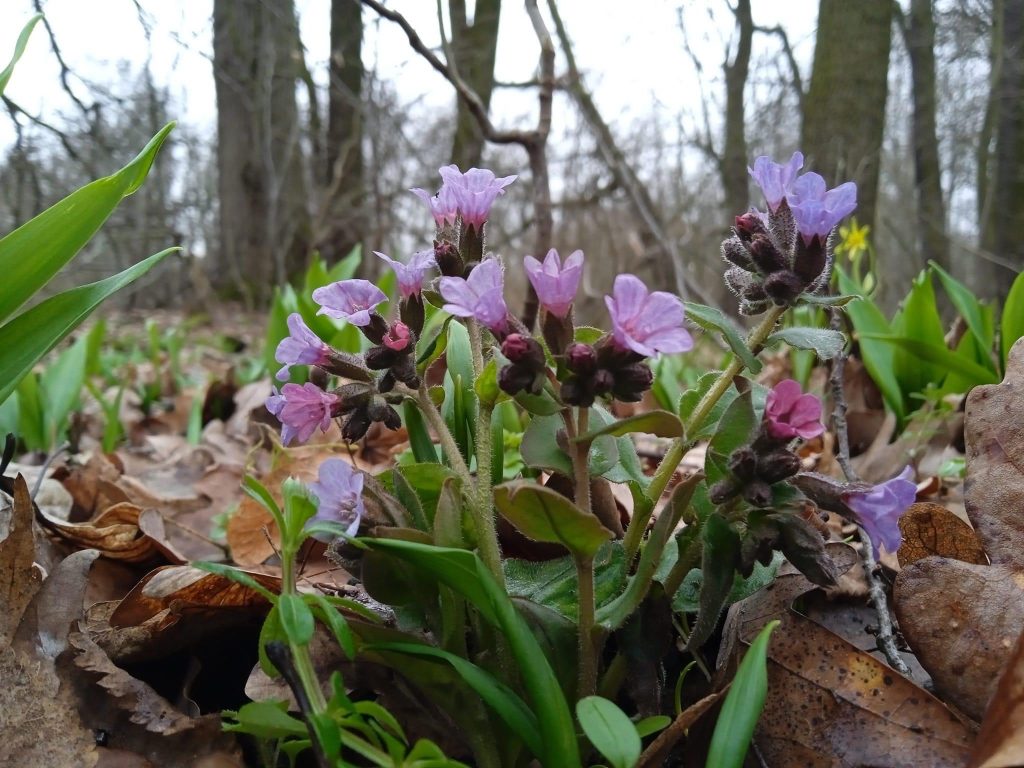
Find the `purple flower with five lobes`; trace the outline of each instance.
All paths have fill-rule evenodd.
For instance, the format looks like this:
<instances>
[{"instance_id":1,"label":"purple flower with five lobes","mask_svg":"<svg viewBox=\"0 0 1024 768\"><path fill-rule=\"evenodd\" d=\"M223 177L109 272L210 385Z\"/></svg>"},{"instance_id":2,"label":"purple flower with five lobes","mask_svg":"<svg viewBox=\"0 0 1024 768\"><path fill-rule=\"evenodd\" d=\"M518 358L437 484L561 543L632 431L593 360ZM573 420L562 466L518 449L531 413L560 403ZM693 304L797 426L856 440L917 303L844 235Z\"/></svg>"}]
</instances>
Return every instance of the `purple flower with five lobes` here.
<instances>
[{"instance_id":1,"label":"purple flower with five lobes","mask_svg":"<svg viewBox=\"0 0 1024 768\"><path fill-rule=\"evenodd\" d=\"M312 383L301 384L285 384L279 392L275 389L274 394L266 400L266 409L282 422L282 442L287 446L297 437L300 443L307 441L318 427L325 432L329 427L334 409L339 403L339 396L324 391Z\"/></svg>"},{"instance_id":2,"label":"purple flower with five lobes","mask_svg":"<svg viewBox=\"0 0 1024 768\"><path fill-rule=\"evenodd\" d=\"M472 317L495 333L500 334L506 330L508 310L503 295L503 267L497 259L485 259L473 269L467 279L456 277L442 277L439 284L440 292L447 303L442 307L448 313L459 317L468 318Z\"/></svg>"},{"instance_id":3,"label":"purple flower with five lobes","mask_svg":"<svg viewBox=\"0 0 1024 768\"><path fill-rule=\"evenodd\" d=\"M762 156L755 159L753 168L748 166L748 171L760 187L770 210L774 212L784 198L788 197L788 192L804 162L804 156L799 152L795 152L786 164L775 163L769 156Z\"/></svg>"},{"instance_id":4,"label":"purple flower with five lobes","mask_svg":"<svg viewBox=\"0 0 1024 768\"><path fill-rule=\"evenodd\" d=\"M825 180L818 173L806 173L799 177L792 185L787 195L787 199L798 229L805 244L809 244L816 235L823 241L837 224L857 207L857 190L855 182L846 182L828 191Z\"/></svg>"},{"instance_id":5,"label":"purple flower with five lobes","mask_svg":"<svg viewBox=\"0 0 1024 768\"><path fill-rule=\"evenodd\" d=\"M433 249L415 252L406 264L392 258L381 252L374 251L374 254L386 262L392 268L396 275L401 297L404 299L421 292L427 270L437 267Z\"/></svg>"},{"instance_id":6,"label":"purple flower with five lobes","mask_svg":"<svg viewBox=\"0 0 1024 768\"><path fill-rule=\"evenodd\" d=\"M362 494L364 479L363 474L354 470L344 459L332 458L324 461L319 468L317 482L309 483L309 489L318 500L317 512L310 522L322 521L339 523L347 526L346 535L355 536L365 509Z\"/></svg>"},{"instance_id":7,"label":"purple flower with five lobes","mask_svg":"<svg viewBox=\"0 0 1024 768\"><path fill-rule=\"evenodd\" d=\"M788 379L780 382L768 393L764 416L769 435L776 440L790 440L797 437L809 439L824 433L824 426L821 422L822 406L819 398L811 394L803 394L798 382Z\"/></svg>"},{"instance_id":8,"label":"purple flower with five lobes","mask_svg":"<svg viewBox=\"0 0 1024 768\"><path fill-rule=\"evenodd\" d=\"M658 291L650 292L640 279L630 274L624 274L616 277L613 287L613 294L604 298L611 317L615 344L623 350L630 350L640 355L651 356L661 353L675 353L689 351L693 346L693 339L683 326L684 316L684 305L681 299L670 293Z\"/></svg>"},{"instance_id":9,"label":"purple flower with five lobes","mask_svg":"<svg viewBox=\"0 0 1024 768\"><path fill-rule=\"evenodd\" d=\"M875 558L879 556L880 545L884 546L887 552L895 553L902 542L902 538L898 523L901 516L916 501L916 485L911 481L912 471L908 465L898 476L864 491L852 491L843 494L842 499L845 504L856 513L860 524L867 532L871 540Z\"/></svg>"},{"instance_id":10,"label":"purple flower with five lobes","mask_svg":"<svg viewBox=\"0 0 1024 768\"><path fill-rule=\"evenodd\" d=\"M306 325L299 313L291 313L287 319L287 324L289 331L289 336L280 341L275 352L275 360L284 365L275 376L279 381L287 381L290 376L290 366L299 364L312 365L324 365L330 360L331 349Z\"/></svg>"},{"instance_id":11,"label":"purple flower with five lobes","mask_svg":"<svg viewBox=\"0 0 1024 768\"><path fill-rule=\"evenodd\" d=\"M525 256L524 265L528 278L534 289L541 305L549 312L560 318L565 318L575 298L582 275L584 255L581 250L574 251L563 262L555 249L550 249L542 263L532 256Z\"/></svg>"},{"instance_id":12,"label":"purple flower with five lobes","mask_svg":"<svg viewBox=\"0 0 1024 768\"><path fill-rule=\"evenodd\" d=\"M409 190L426 203L439 229L449 225L454 225L459 213L457 200L451 187L443 185L436 195L432 196L422 188L414 188Z\"/></svg>"},{"instance_id":13,"label":"purple flower with five lobes","mask_svg":"<svg viewBox=\"0 0 1024 768\"><path fill-rule=\"evenodd\" d=\"M442 189L449 188L458 207L464 226L470 226L479 231L488 218L492 205L498 196L504 194L505 188L517 179L516 174L498 179L492 171L485 169L471 168L463 174L455 164L438 169L444 181Z\"/></svg>"},{"instance_id":14,"label":"purple flower with five lobes","mask_svg":"<svg viewBox=\"0 0 1024 768\"><path fill-rule=\"evenodd\" d=\"M378 305L387 300L387 296L373 283L362 279L350 279L333 283L315 290L311 296L321 307L317 314L325 314L332 318L345 320L358 327L365 327L371 323L371 313Z\"/></svg>"}]
</instances>

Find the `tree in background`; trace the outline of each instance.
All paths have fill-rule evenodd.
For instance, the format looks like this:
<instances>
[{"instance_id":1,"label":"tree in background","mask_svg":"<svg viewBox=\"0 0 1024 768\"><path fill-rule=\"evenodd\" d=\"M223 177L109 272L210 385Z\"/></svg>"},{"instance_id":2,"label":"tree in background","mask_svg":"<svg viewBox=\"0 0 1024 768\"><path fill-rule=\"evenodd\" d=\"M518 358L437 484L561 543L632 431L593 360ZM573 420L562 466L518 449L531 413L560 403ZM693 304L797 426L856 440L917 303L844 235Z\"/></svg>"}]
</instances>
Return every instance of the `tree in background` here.
<instances>
[{"instance_id":1,"label":"tree in background","mask_svg":"<svg viewBox=\"0 0 1024 768\"><path fill-rule=\"evenodd\" d=\"M494 72L501 5L500 0L476 0L472 24L468 22L466 0L450 0L449 7L452 29L451 52L455 69L472 91L476 93L485 109L489 110L494 84ZM455 131L451 155L452 162L464 169L480 165L485 139L479 124L464 99L458 98L457 102Z\"/></svg>"}]
</instances>

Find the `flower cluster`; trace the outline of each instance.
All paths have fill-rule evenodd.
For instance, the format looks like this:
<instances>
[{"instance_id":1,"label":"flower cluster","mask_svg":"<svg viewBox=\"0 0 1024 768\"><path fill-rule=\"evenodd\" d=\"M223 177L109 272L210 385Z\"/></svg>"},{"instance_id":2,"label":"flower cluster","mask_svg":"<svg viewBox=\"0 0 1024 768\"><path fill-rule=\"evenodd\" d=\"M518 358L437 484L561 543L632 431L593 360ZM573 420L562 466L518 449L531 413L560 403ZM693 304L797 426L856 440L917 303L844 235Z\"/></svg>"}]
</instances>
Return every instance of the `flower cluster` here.
<instances>
[{"instance_id":1,"label":"flower cluster","mask_svg":"<svg viewBox=\"0 0 1024 768\"><path fill-rule=\"evenodd\" d=\"M779 164L766 157L758 157L749 172L762 190L768 209L767 214L755 209L736 217L732 235L722 243L722 255L731 266L724 275L727 285L740 299L740 311L745 314L758 314L772 305L791 306L802 293L815 293L826 286L830 277L834 255L831 235L838 223L856 208L856 185L850 181L829 190L823 178L817 173L798 174L803 165L803 155L797 151L786 164Z\"/></svg>"}]
</instances>

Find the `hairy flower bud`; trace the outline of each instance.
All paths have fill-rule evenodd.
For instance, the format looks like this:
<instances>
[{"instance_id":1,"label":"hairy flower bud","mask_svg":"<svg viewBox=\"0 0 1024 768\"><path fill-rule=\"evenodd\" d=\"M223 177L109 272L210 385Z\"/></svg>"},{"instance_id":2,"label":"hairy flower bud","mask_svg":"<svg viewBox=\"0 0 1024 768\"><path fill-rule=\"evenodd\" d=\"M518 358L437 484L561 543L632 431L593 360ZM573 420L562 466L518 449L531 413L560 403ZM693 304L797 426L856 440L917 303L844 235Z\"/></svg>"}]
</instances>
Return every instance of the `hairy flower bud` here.
<instances>
[{"instance_id":1,"label":"hairy flower bud","mask_svg":"<svg viewBox=\"0 0 1024 768\"><path fill-rule=\"evenodd\" d=\"M510 364L501 369L498 376L498 383L501 390L513 396L522 391L527 391L533 394L538 394L543 384L543 379L538 376L537 372L522 364Z\"/></svg>"},{"instance_id":2,"label":"hairy flower bud","mask_svg":"<svg viewBox=\"0 0 1024 768\"><path fill-rule=\"evenodd\" d=\"M734 218L734 231L737 237L744 243L749 242L753 236L767 232L760 216L753 211L749 211Z\"/></svg>"},{"instance_id":3,"label":"hairy flower bud","mask_svg":"<svg viewBox=\"0 0 1024 768\"><path fill-rule=\"evenodd\" d=\"M752 449L748 446L744 446L733 452L729 458L728 465L729 470L739 479L744 481L748 481L754 478L756 474L758 466L758 460Z\"/></svg>"},{"instance_id":4,"label":"hairy flower bud","mask_svg":"<svg viewBox=\"0 0 1024 768\"><path fill-rule=\"evenodd\" d=\"M568 346L565 351L565 357L566 365L570 371L577 374L584 375L591 373L596 369L597 363L597 354L595 350L591 345L580 343L573 343Z\"/></svg>"},{"instance_id":5,"label":"hairy flower bud","mask_svg":"<svg viewBox=\"0 0 1024 768\"><path fill-rule=\"evenodd\" d=\"M757 457L757 473L758 477L769 484L781 481L796 474L801 468L800 459L790 451L781 450Z\"/></svg>"},{"instance_id":6,"label":"hairy flower bud","mask_svg":"<svg viewBox=\"0 0 1024 768\"><path fill-rule=\"evenodd\" d=\"M386 320L380 315L375 312L370 312L368 325L360 326L360 330L366 338L375 344L381 344L385 335L389 331L389 326Z\"/></svg>"},{"instance_id":7,"label":"hairy flower bud","mask_svg":"<svg viewBox=\"0 0 1024 768\"><path fill-rule=\"evenodd\" d=\"M788 266L785 259L768 235L755 235L748 246L752 259L763 274L769 275L780 270L784 270Z\"/></svg>"},{"instance_id":8,"label":"hairy flower bud","mask_svg":"<svg viewBox=\"0 0 1024 768\"><path fill-rule=\"evenodd\" d=\"M546 364L543 348L536 340L529 336L517 333L512 333L505 338L501 346L502 354L512 363L531 371L537 371L543 369Z\"/></svg>"},{"instance_id":9,"label":"hairy flower bud","mask_svg":"<svg viewBox=\"0 0 1024 768\"><path fill-rule=\"evenodd\" d=\"M653 372L644 362L629 365L614 371L614 380L613 393L616 398L625 402L636 402L640 400L645 392L650 389L653 382Z\"/></svg>"},{"instance_id":10,"label":"hairy flower bud","mask_svg":"<svg viewBox=\"0 0 1024 768\"><path fill-rule=\"evenodd\" d=\"M445 240L434 242L434 254L437 265L442 275L452 277L463 277L465 266L457 248L452 242Z\"/></svg>"},{"instance_id":11,"label":"hairy flower bud","mask_svg":"<svg viewBox=\"0 0 1024 768\"><path fill-rule=\"evenodd\" d=\"M364 437L372 422L369 416L368 410L366 406L362 406L352 411L344 423L342 429L342 436L344 440L351 442L357 441Z\"/></svg>"},{"instance_id":12,"label":"hairy flower bud","mask_svg":"<svg viewBox=\"0 0 1024 768\"><path fill-rule=\"evenodd\" d=\"M425 310L422 295L421 293L416 293L404 299L400 303L400 315L401 321L407 325L414 334L418 335L422 332L425 316Z\"/></svg>"},{"instance_id":13,"label":"hairy flower bud","mask_svg":"<svg viewBox=\"0 0 1024 768\"><path fill-rule=\"evenodd\" d=\"M595 400L595 393L593 384L590 380L586 380L579 377L571 377L562 383L560 393L561 400L568 405L572 405L582 407L588 407L592 406Z\"/></svg>"},{"instance_id":14,"label":"hairy flower bud","mask_svg":"<svg viewBox=\"0 0 1024 768\"><path fill-rule=\"evenodd\" d=\"M743 489L743 498L755 507L766 507L772 502L772 495L771 488L768 483L760 480L754 480L746 485Z\"/></svg>"},{"instance_id":15,"label":"hairy flower bud","mask_svg":"<svg viewBox=\"0 0 1024 768\"><path fill-rule=\"evenodd\" d=\"M594 374L592 378L594 392L598 395L605 395L612 391L615 385L615 377L613 373L606 369L598 369Z\"/></svg>"},{"instance_id":16,"label":"hairy flower bud","mask_svg":"<svg viewBox=\"0 0 1024 768\"><path fill-rule=\"evenodd\" d=\"M378 346L369 348L364 354L364 358L367 366L372 370L385 370L391 368L403 355L401 353L384 346Z\"/></svg>"},{"instance_id":17,"label":"hairy flower bud","mask_svg":"<svg viewBox=\"0 0 1024 768\"><path fill-rule=\"evenodd\" d=\"M805 288L805 283L795 273L788 270L782 270L771 274L764 280L764 289L767 294L777 306L786 306L791 305Z\"/></svg>"}]
</instances>

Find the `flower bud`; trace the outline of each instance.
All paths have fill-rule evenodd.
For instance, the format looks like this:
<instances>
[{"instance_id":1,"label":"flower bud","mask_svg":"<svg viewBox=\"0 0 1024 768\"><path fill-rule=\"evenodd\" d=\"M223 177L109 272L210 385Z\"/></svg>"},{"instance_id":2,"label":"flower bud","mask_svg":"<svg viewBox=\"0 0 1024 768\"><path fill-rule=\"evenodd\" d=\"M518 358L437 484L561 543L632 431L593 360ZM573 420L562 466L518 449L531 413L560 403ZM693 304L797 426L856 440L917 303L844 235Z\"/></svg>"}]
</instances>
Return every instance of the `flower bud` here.
<instances>
[{"instance_id":1,"label":"flower bud","mask_svg":"<svg viewBox=\"0 0 1024 768\"><path fill-rule=\"evenodd\" d=\"M383 345L392 351L400 353L412 351L414 344L414 339L410 328L404 322L398 321L387 331L382 340Z\"/></svg>"},{"instance_id":2,"label":"flower bud","mask_svg":"<svg viewBox=\"0 0 1024 768\"><path fill-rule=\"evenodd\" d=\"M762 273L768 275L787 268L786 260L767 235L756 235L749 244L749 251L754 262Z\"/></svg>"},{"instance_id":3,"label":"flower bud","mask_svg":"<svg viewBox=\"0 0 1024 768\"><path fill-rule=\"evenodd\" d=\"M751 480L755 477L758 467L758 459L750 447L744 446L734 451L729 458L728 465L729 470L739 479L743 481L747 481Z\"/></svg>"},{"instance_id":4,"label":"flower bud","mask_svg":"<svg viewBox=\"0 0 1024 768\"><path fill-rule=\"evenodd\" d=\"M512 333L505 338L501 346L502 354L512 363L534 372L543 369L546 364L543 348L536 340L529 336L517 333Z\"/></svg>"},{"instance_id":5,"label":"flower bud","mask_svg":"<svg viewBox=\"0 0 1024 768\"><path fill-rule=\"evenodd\" d=\"M771 488L767 483L760 480L754 480L746 485L743 489L743 498L755 507L766 507L772 502L772 495Z\"/></svg>"},{"instance_id":6,"label":"flower bud","mask_svg":"<svg viewBox=\"0 0 1024 768\"><path fill-rule=\"evenodd\" d=\"M395 408L390 405L388 405L384 413L383 419L381 420L388 429L395 430L399 429L401 426L401 418Z\"/></svg>"},{"instance_id":7,"label":"flower bud","mask_svg":"<svg viewBox=\"0 0 1024 768\"><path fill-rule=\"evenodd\" d=\"M597 355L595 350L591 345L580 343L573 343L568 346L565 351L565 355L566 365L570 371L581 375L585 375L591 373L596 369L597 361Z\"/></svg>"},{"instance_id":8,"label":"flower bud","mask_svg":"<svg viewBox=\"0 0 1024 768\"><path fill-rule=\"evenodd\" d=\"M653 372L645 363L639 362L621 368L614 372L614 382L613 393L616 398L625 402L636 402L640 400L645 392L650 389L653 382Z\"/></svg>"},{"instance_id":9,"label":"flower bud","mask_svg":"<svg viewBox=\"0 0 1024 768\"><path fill-rule=\"evenodd\" d=\"M367 406L367 413L371 421L385 421L388 409L392 408L381 395L374 395L371 399Z\"/></svg>"},{"instance_id":10,"label":"flower bud","mask_svg":"<svg viewBox=\"0 0 1024 768\"><path fill-rule=\"evenodd\" d=\"M353 410L368 403L372 393L372 389L369 385L359 382L354 382L341 386L333 392L338 396L340 403L339 414L345 414L349 413Z\"/></svg>"},{"instance_id":11,"label":"flower bud","mask_svg":"<svg viewBox=\"0 0 1024 768\"><path fill-rule=\"evenodd\" d=\"M354 442L364 437L371 423L366 405L353 410L343 425L342 430L342 436L345 441Z\"/></svg>"},{"instance_id":12,"label":"flower bud","mask_svg":"<svg viewBox=\"0 0 1024 768\"><path fill-rule=\"evenodd\" d=\"M407 325L415 335L419 335L422 331L424 323L425 311L422 294L418 292L403 299L400 304L400 315L401 321Z\"/></svg>"},{"instance_id":13,"label":"flower bud","mask_svg":"<svg viewBox=\"0 0 1024 768\"><path fill-rule=\"evenodd\" d=\"M602 368L596 371L592 378L593 389L596 395L604 395L612 391L615 385L615 377L611 371Z\"/></svg>"},{"instance_id":14,"label":"flower bud","mask_svg":"<svg viewBox=\"0 0 1024 768\"><path fill-rule=\"evenodd\" d=\"M734 230L738 238L743 242L749 242L756 234L764 234L766 231L763 222L759 216L751 211L735 217L734 224Z\"/></svg>"},{"instance_id":15,"label":"flower bud","mask_svg":"<svg viewBox=\"0 0 1024 768\"><path fill-rule=\"evenodd\" d=\"M367 366L372 370L385 370L390 368L402 357L401 353L395 351L384 346L375 346L367 350L364 354L364 358Z\"/></svg>"},{"instance_id":16,"label":"flower bud","mask_svg":"<svg viewBox=\"0 0 1024 768\"><path fill-rule=\"evenodd\" d=\"M737 237L732 237L723 241L721 246L723 258L732 264L748 272L752 272L756 271L756 266L748 249L744 243Z\"/></svg>"},{"instance_id":17,"label":"flower bud","mask_svg":"<svg viewBox=\"0 0 1024 768\"><path fill-rule=\"evenodd\" d=\"M380 344L389 329L387 321L380 315L375 312L371 312L369 323L363 326L360 326L360 330L366 338L375 344Z\"/></svg>"},{"instance_id":18,"label":"flower bud","mask_svg":"<svg viewBox=\"0 0 1024 768\"><path fill-rule=\"evenodd\" d=\"M524 365L518 364L510 364L501 369L498 376L498 383L501 390L509 394L514 395L524 390L536 394L539 390L537 373Z\"/></svg>"},{"instance_id":19,"label":"flower bud","mask_svg":"<svg viewBox=\"0 0 1024 768\"><path fill-rule=\"evenodd\" d=\"M581 407L588 407L592 406L595 400L595 394L592 381L573 376L562 383L560 391L560 397L562 401L568 405L573 405Z\"/></svg>"},{"instance_id":20,"label":"flower bud","mask_svg":"<svg viewBox=\"0 0 1024 768\"><path fill-rule=\"evenodd\" d=\"M434 255L439 269L442 275L452 277L463 277L465 265L456 246L448 240L442 240L434 242Z\"/></svg>"},{"instance_id":21,"label":"flower bud","mask_svg":"<svg viewBox=\"0 0 1024 768\"><path fill-rule=\"evenodd\" d=\"M388 374L412 389L417 389L420 385L420 378L417 373L415 360L412 355L404 355L389 369Z\"/></svg>"},{"instance_id":22,"label":"flower bud","mask_svg":"<svg viewBox=\"0 0 1024 768\"><path fill-rule=\"evenodd\" d=\"M782 270L769 275L764 282L764 289L767 294L777 306L786 306L792 304L804 289L806 284L793 272L788 270Z\"/></svg>"},{"instance_id":23,"label":"flower bud","mask_svg":"<svg viewBox=\"0 0 1024 768\"><path fill-rule=\"evenodd\" d=\"M714 484L709 490L709 498L712 503L717 505L722 504L734 497L740 492L741 488L732 478L726 478Z\"/></svg>"},{"instance_id":24,"label":"flower bud","mask_svg":"<svg viewBox=\"0 0 1024 768\"><path fill-rule=\"evenodd\" d=\"M794 475L800 471L801 465L799 458L790 451L781 450L757 457L757 475L768 484L778 482Z\"/></svg>"}]
</instances>

